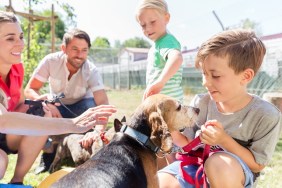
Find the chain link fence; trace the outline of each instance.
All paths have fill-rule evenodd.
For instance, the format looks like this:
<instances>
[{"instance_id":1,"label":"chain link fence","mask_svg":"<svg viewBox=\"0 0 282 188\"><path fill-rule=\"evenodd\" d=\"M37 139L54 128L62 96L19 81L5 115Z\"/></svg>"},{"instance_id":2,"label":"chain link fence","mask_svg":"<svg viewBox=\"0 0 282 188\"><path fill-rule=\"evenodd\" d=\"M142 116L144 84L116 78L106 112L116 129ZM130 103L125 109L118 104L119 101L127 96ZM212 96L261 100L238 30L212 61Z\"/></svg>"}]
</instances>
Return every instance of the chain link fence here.
<instances>
[{"instance_id":1,"label":"chain link fence","mask_svg":"<svg viewBox=\"0 0 282 188\"><path fill-rule=\"evenodd\" d=\"M132 59L120 59L118 56L114 57L113 54L117 54L118 55L117 51L120 52L120 50L116 50L115 52L111 52L108 50L98 54L104 59L101 59L105 62L99 61L101 57L92 56L91 60L95 63L99 70L103 78L104 83L107 88L112 89L144 89L146 85L145 81L146 73L146 67L147 63L146 59L132 62ZM282 57L281 60L275 51L268 49L262 65L261 69L254 79L248 86L249 92L261 96L265 93L273 92L277 92L282 93ZM206 92L202 84L202 79L200 71L193 67L194 63L194 56L189 56L185 55L184 57L183 86L185 93L195 93Z\"/></svg>"}]
</instances>

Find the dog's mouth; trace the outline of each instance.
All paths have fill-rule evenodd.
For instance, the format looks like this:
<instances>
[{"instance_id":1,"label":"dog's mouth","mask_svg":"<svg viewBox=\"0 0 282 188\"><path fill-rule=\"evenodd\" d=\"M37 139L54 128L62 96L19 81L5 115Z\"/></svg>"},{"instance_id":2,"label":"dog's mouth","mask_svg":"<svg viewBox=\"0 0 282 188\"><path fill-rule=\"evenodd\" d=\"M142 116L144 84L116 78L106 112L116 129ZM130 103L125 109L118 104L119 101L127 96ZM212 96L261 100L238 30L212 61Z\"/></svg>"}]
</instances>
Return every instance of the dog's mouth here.
<instances>
[{"instance_id":1,"label":"dog's mouth","mask_svg":"<svg viewBox=\"0 0 282 188\"><path fill-rule=\"evenodd\" d=\"M196 125L197 126L198 125L197 121L198 113L193 114L189 119L188 122L187 121L185 125L182 126L184 127L177 129L181 132L183 132L186 128L190 128Z\"/></svg>"}]
</instances>

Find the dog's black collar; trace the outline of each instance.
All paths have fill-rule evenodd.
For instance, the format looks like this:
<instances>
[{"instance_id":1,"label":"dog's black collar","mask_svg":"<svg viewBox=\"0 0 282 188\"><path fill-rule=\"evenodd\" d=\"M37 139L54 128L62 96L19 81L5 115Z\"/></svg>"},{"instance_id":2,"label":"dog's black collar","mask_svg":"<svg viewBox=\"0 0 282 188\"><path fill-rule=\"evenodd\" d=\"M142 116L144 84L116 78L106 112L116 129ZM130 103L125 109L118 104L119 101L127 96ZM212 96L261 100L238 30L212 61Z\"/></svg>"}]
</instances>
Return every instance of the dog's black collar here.
<instances>
[{"instance_id":1,"label":"dog's black collar","mask_svg":"<svg viewBox=\"0 0 282 188\"><path fill-rule=\"evenodd\" d=\"M158 147L153 143L152 142L149 138L149 137L128 126L124 124L123 125L120 130L120 132L122 132L137 140L137 141L141 143L145 146L150 149L154 152L157 153L159 149L159 147Z\"/></svg>"}]
</instances>

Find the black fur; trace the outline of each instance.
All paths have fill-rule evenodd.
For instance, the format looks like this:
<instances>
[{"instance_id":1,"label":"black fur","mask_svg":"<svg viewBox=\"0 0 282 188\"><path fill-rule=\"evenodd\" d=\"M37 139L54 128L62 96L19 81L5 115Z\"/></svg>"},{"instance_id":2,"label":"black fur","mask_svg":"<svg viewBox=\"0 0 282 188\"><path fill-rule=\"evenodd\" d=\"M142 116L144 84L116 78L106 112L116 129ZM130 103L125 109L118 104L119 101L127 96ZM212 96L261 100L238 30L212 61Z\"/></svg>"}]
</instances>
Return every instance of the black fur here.
<instances>
[{"instance_id":1,"label":"black fur","mask_svg":"<svg viewBox=\"0 0 282 188\"><path fill-rule=\"evenodd\" d=\"M72 172L64 177L58 182L51 187L64 188L78 187L109 188L132 188L130 187L139 188L146 188L147 186L146 177L141 159L138 154L142 151L147 150L152 156L152 161L155 156L152 152L147 149L138 142L137 141L122 133L117 133L112 140L107 146L103 148L90 159L82 165L78 167ZM117 123L115 119L115 126L117 126Z\"/></svg>"}]
</instances>

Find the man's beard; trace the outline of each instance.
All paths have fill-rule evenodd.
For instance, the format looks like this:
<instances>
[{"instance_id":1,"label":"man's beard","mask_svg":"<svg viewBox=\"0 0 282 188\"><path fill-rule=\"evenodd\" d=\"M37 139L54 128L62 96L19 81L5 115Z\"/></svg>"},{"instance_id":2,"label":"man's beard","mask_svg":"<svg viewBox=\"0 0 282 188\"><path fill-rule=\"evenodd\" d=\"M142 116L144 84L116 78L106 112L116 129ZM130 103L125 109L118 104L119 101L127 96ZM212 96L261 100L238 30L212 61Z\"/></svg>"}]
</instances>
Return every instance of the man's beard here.
<instances>
[{"instance_id":1,"label":"man's beard","mask_svg":"<svg viewBox=\"0 0 282 188\"><path fill-rule=\"evenodd\" d=\"M70 59L69 57L68 62L69 64L73 66L73 67L78 69L82 67L82 66L86 60L81 58L74 58ZM77 59L81 60L83 63L79 62L80 63L77 63Z\"/></svg>"}]
</instances>

